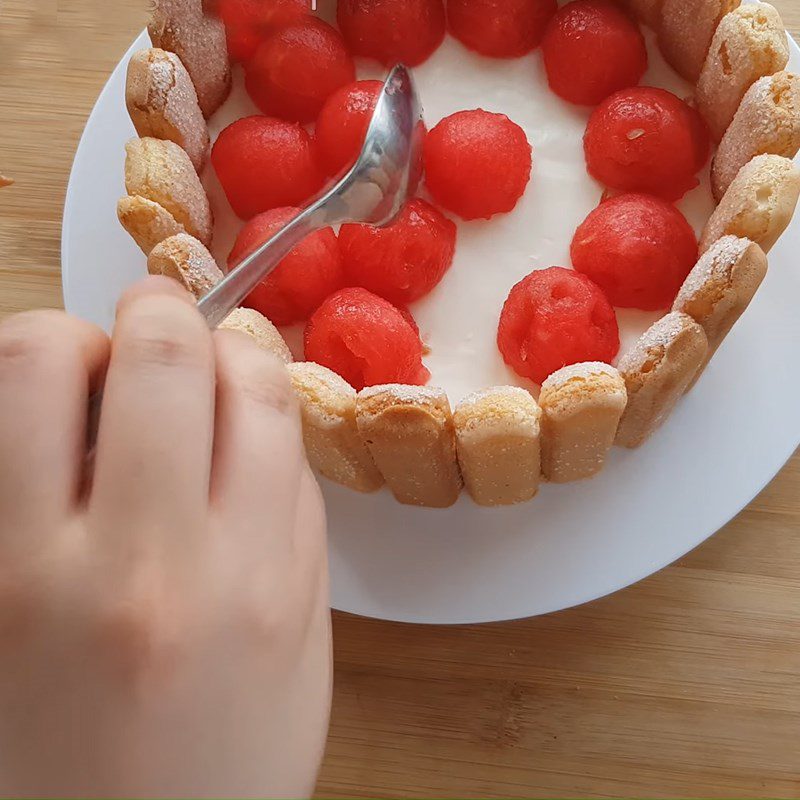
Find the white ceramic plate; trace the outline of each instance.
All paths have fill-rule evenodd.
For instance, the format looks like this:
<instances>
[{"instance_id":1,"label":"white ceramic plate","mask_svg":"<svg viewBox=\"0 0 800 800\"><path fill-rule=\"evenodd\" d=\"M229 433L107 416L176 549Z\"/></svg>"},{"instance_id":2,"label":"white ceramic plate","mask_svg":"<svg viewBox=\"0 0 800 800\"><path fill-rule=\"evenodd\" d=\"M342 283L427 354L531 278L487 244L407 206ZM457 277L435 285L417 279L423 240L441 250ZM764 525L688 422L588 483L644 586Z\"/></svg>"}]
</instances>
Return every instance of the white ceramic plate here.
<instances>
[{"instance_id":1,"label":"white ceramic plate","mask_svg":"<svg viewBox=\"0 0 800 800\"><path fill-rule=\"evenodd\" d=\"M660 432L638 451L614 450L604 473L591 481L563 486L544 486L534 502L507 509L480 509L464 497L450 510L426 510L401 506L385 491L365 497L323 481L329 516L333 606L357 614L400 621L447 623L494 621L546 613L597 598L646 577L701 543L742 509L769 482L800 443L798 348L800 344L800 271L793 256L800 247L800 215L770 254L770 271L757 297L695 388ZM599 189L583 174L579 142L586 115L554 100L544 91L538 54L511 62L493 62L470 55L449 39L440 55L418 72L424 102L433 122L453 110L478 106L504 111L525 127L535 147L533 181L516 212L496 221L461 226L458 260L440 287L414 310L433 353L428 362L434 377L456 401L467 389L513 379L496 354L493 338L499 306L511 285L532 268L566 263L570 234L599 197ZM123 193L123 145L134 133L123 103L126 56L114 71L92 112L75 158L64 212L62 264L66 309L110 328L115 302L124 288L146 273L144 258L115 220L115 202ZM236 227L212 176L204 178L219 222L214 254L224 258ZM248 112L248 101L237 94L213 125L215 134L225 120ZM638 334L652 317L621 315L624 340ZM681 206L695 224L706 204L702 187ZM461 81L453 85L448 69L453 58L459 60ZM469 319L480 335L454 327ZM800 64L800 50L792 43L792 65ZM143 33L130 51L150 44ZM681 91L674 79L660 84Z\"/></svg>"}]
</instances>

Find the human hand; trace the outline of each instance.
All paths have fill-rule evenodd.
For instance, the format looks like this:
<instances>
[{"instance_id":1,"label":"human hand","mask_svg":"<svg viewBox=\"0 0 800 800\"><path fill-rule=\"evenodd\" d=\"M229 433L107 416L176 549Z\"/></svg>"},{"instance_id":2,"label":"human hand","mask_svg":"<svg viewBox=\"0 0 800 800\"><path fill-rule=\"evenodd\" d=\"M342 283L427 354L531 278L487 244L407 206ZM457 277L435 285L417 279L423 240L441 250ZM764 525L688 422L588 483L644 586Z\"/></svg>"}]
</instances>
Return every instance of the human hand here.
<instances>
[{"instance_id":1,"label":"human hand","mask_svg":"<svg viewBox=\"0 0 800 800\"><path fill-rule=\"evenodd\" d=\"M168 278L151 278L129 291L120 302L113 341L92 325L58 312L30 312L0 324L0 794L4 796L292 797L310 794L324 745L330 701L331 668L324 511L318 488L305 460L295 400L284 368L239 332L209 332L187 293ZM87 398L106 381L92 474L86 470Z\"/></svg>"}]
</instances>

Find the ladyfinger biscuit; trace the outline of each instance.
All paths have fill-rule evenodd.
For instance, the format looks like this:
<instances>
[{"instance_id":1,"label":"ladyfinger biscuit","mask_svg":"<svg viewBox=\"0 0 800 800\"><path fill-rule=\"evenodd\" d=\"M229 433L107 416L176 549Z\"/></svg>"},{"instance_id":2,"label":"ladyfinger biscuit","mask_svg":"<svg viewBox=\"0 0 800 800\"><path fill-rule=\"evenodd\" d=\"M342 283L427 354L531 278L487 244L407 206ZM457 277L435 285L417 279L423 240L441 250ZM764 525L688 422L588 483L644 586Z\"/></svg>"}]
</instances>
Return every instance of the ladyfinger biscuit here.
<instances>
[{"instance_id":1,"label":"ladyfinger biscuit","mask_svg":"<svg viewBox=\"0 0 800 800\"><path fill-rule=\"evenodd\" d=\"M783 23L777 11L769 3L744 4L724 16L715 32L697 83L695 99L697 107L707 123L713 137L719 141L732 120L748 88L758 79L784 69L788 61L788 43Z\"/></svg>"},{"instance_id":2,"label":"ladyfinger biscuit","mask_svg":"<svg viewBox=\"0 0 800 800\"><path fill-rule=\"evenodd\" d=\"M540 409L530 393L518 387L501 386L486 389L468 396L460 402L454 413L458 461L466 488L475 502L485 506L506 505L530 500L537 492L540 480Z\"/></svg>"},{"instance_id":3,"label":"ladyfinger biscuit","mask_svg":"<svg viewBox=\"0 0 800 800\"><path fill-rule=\"evenodd\" d=\"M627 396L625 383L615 367L599 362L587 362L567 366L550 375L542 384L539 402L542 410L542 471L546 480L561 483L591 477L602 469L608 452L614 441L620 418L626 406Z\"/></svg>"},{"instance_id":4,"label":"ladyfinger biscuit","mask_svg":"<svg viewBox=\"0 0 800 800\"><path fill-rule=\"evenodd\" d=\"M237 330L251 337L260 348L275 355L286 364L290 364L294 361L292 355L284 339L271 321L254 309L242 307L235 309L218 325L219 329Z\"/></svg>"},{"instance_id":5,"label":"ladyfinger biscuit","mask_svg":"<svg viewBox=\"0 0 800 800\"><path fill-rule=\"evenodd\" d=\"M135 53L129 61L126 84L126 104L129 114L139 136L170 140L182 147L191 160L196 171L200 173L205 163L209 147L209 136L207 126L199 106L196 91L188 73L177 55L157 48L151 48Z\"/></svg>"},{"instance_id":6,"label":"ladyfinger biscuit","mask_svg":"<svg viewBox=\"0 0 800 800\"><path fill-rule=\"evenodd\" d=\"M148 273L156 275L165 275L178 281L199 299L221 280L223 276L212 255L200 241L185 233L180 233L159 243L151 252L147 259Z\"/></svg>"},{"instance_id":7,"label":"ladyfinger biscuit","mask_svg":"<svg viewBox=\"0 0 800 800\"><path fill-rule=\"evenodd\" d=\"M131 140L126 144L125 183L128 194L142 196L161 205L190 234L209 246L212 235L212 216L207 195L186 152L174 142L147 137Z\"/></svg>"},{"instance_id":8,"label":"ladyfinger biscuit","mask_svg":"<svg viewBox=\"0 0 800 800\"><path fill-rule=\"evenodd\" d=\"M703 363L707 350L707 340L702 327L686 314L672 311L652 325L620 360L619 371L627 388L627 404L620 421L615 440L618 445L629 448L639 447L665 421Z\"/></svg>"},{"instance_id":9,"label":"ladyfinger biscuit","mask_svg":"<svg viewBox=\"0 0 800 800\"><path fill-rule=\"evenodd\" d=\"M290 377L300 402L305 448L310 463L315 470L336 483L361 492L373 492L382 486L384 482L358 430L356 419L356 392L345 380L327 368L311 362L289 364Z\"/></svg>"},{"instance_id":10,"label":"ladyfinger biscuit","mask_svg":"<svg viewBox=\"0 0 800 800\"><path fill-rule=\"evenodd\" d=\"M766 154L757 156L740 169L706 224L701 237L700 251L704 252L716 241L727 234L750 239L758 244L766 253L772 247L790 222L800 193L800 172L791 160L777 155Z\"/></svg>"},{"instance_id":11,"label":"ladyfinger biscuit","mask_svg":"<svg viewBox=\"0 0 800 800\"><path fill-rule=\"evenodd\" d=\"M724 236L713 244L701 257L686 279L674 302L672 310L690 315L704 330L709 344L704 367L752 300L767 271L767 259L762 249L752 241L734 236Z\"/></svg>"},{"instance_id":12,"label":"ladyfinger biscuit","mask_svg":"<svg viewBox=\"0 0 800 800\"><path fill-rule=\"evenodd\" d=\"M663 0L659 31L659 46L666 60L679 74L691 83L695 83L700 75L716 30L723 16L739 5L740 0Z\"/></svg>"},{"instance_id":13,"label":"ladyfinger biscuit","mask_svg":"<svg viewBox=\"0 0 800 800\"><path fill-rule=\"evenodd\" d=\"M152 43L155 47L175 53L179 57L192 79L203 115L207 119L219 108L228 96L231 86L231 75L227 49L225 29L221 19L204 13L202 0L154 0L154 6L148 29Z\"/></svg>"},{"instance_id":14,"label":"ladyfinger biscuit","mask_svg":"<svg viewBox=\"0 0 800 800\"><path fill-rule=\"evenodd\" d=\"M158 203L140 196L127 196L119 200L117 206L117 214L120 222L146 255L150 253L155 246L168 237L185 232L184 227L174 219L172 215Z\"/></svg>"},{"instance_id":15,"label":"ladyfinger biscuit","mask_svg":"<svg viewBox=\"0 0 800 800\"><path fill-rule=\"evenodd\" d=\"M800 76L782 71L773 75L760 78L748 89L731 123L720 142L711 170L711 185L715 200L720 200L740 169L756 155L773 154L792 159L800 148Z\"/></svg>"},{"instance_id":16,"label":"ladyfinger biscuit","mask_svg":"<svg viewBox=\"0 0 800 800\"><path fill-rule=\"evenodd\" d=\"M448 507L458 499L462 483L457 462L453 420L447 397L441 390L427 387L400 385L384 385L365 388L357 395L356 415L359 432L366 443L376 465L398 501L407 504L431 507Z\"/></svg>"}]
</instances>

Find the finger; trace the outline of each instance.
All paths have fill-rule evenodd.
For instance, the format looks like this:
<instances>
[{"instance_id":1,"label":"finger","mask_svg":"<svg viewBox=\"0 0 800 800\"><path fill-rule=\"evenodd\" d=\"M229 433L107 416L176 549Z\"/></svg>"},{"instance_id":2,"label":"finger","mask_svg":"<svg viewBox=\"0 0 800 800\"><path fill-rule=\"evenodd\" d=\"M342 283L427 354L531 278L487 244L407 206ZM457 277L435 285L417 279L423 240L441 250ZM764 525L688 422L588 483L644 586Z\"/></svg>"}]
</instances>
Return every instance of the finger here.
<instances>
[{"instance_id":1,"label":"finger","mask_svg":"<svg viewBox=\"0 0 800 800\"><path fill-rule=\"evenodd\" d=\"M214 336L217 367L217 401L215 441L211 493L212 506L226 519L235 518L241 535L244 552L252 553L254 545L273 554L288 553L291 547L301 475L306 464L296 400L285 367L278 359L263 351L245 335L234 331L217 331Z\"/></svg>"},{"instance_id":2,"label":"finger","mask_svg":"<svg viewBox=\"0 0 800 800\"><path fill-rule=\"evenodd\" d=\"M167 538L176 548L184 547L176 533L192 529L193 521L199 525L207 512L214 409L214 356L210 334L191 297L174 282L149 279L128 292L119 303L99 425L90 511L112 521L111 525L100 525L99 530L113 529L119 538L138 537L147 529L161 536L165 530L176 535Z\"/></svg>"},{"instance_id":3,"label":"finger","mask_svg":"<svg viewBox=\"0 0 800 800\"><path fill-rule=\"evenodd\" d=\"M109 340L101 328L58 311L35 311L9 318L0 327L0 482L1 536L17 538L14 544L38 548L40 536L73 510L79 496L85 449L88 397L100 383L108 360Z\"/></svg>"},{"instance_id":4,"label":"finger","mask_svg":"<svg viewBox=\"0 0 800 800\"><path fill-rule=\"evenodd\" d=\"M151 275L128 288L120 298L117 304L116 314L118 318L128 306L142 297L156 294L169 295L191 306L196 304L195 298L179 283L175 279L160 275Z\"/></svg>"}]
</instances>

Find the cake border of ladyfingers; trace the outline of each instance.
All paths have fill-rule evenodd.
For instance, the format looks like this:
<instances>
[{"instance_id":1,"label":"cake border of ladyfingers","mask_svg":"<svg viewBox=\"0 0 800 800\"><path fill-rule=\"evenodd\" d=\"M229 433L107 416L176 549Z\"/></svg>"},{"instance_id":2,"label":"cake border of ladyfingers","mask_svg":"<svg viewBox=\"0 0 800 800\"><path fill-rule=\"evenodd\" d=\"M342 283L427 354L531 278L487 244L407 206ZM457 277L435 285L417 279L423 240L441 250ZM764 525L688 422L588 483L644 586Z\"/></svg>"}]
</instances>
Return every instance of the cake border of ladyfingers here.
<instances>
[{"instance_id":1,"label":"cake border of ladyfingers","mask_svg":"<svg viewBox=\"0 0 800 800\"><path fill-rule=\"evenodd\" d=\"M688 0L624 0L630 13L636 15L643 23L654 29L662 48L668 53L674 53L679 51L680 47L672 47L675 43L670 41L670 37L676 35L675 31L681 27L678 23L663 25L665 9L686 7ZM711 51L719 26L725 21L724 29L730 29L733 25L736 17L742 16L742 12L737 10L742 6L751 4L740 4L740 0L695 0L695 2L701 4L705 15L704 19L717 19L711 32L704 61L695 82L695 91L700 80L708 83L707 76L713 68L713 55ZM158 239L153 246L153 250L167 237L162 233L174 227L169 224L171 215L153 198L145 196L137 198L133 197L124 198L120 202L122 208L134 209L140 207L134 204L139 200L144 200L148 202L150 207L153 227L142 230L141 226L133 230L128 228L132 235L136 235L136 240L144 249L151 244L153 239ZM776 146L766 141L753 140L752 131L749 131L749 141L742 143L742 147L746 147L753 153L742 165L738 171L746 170L752 167L755 159L768 155L781 156L792 160L797 152L793 141L789 148L795 152L787 152L785 143L782 152L775 152L768 148ZM692 321L694 325L702 328L703 320L699 318L695 319L688 315L676 315L674 311L667 310L664 315L646 331L642 335L634 346L626 353L620 353L618 360L621 369L624 364L626 356L637 351L637 346L641 351L642 342L646 343L653 338L653 328L665 327L666 319L671 313L675 316L685 316ZM770 68L763 74L758 74L758 66L754 67L751 72L754 77L754 81L746 86L739 87L741 94L736 101L735 106L738 110L742 106L746 98L752 98L752 93L748 94L749 90L756 82L765 80L782 71L786 70L786 66L781 64L781 57L771 61L779 67L775 69ZM408 396L432 397L436 396L450 407L452 401L440 390L433 387L406 387ZM167 5L176 2L196 6L194 15L201 29L204 25L203 20L205 13L203 6L203 0L160 0ZM687 284L690 279L697 283L698 275L703 273L704 259L708 260L708 256L701 250L697 268L692 271L687 279ZM772 6L768 14L771 18L773 42L780 34L776 32L777 28L783 29L783 24L777 11L775 11L779 24L775 22ZM713 109L713 102L714 88L709 92L704 88L704 95L700 108L701 114L704 107ZM489 395L494 392L502 394L508 387L487 387L476 394ZM458 447L453 447L453 466L454 474L461 474L458 459ZM224 97L227 90L225 83L227 79L224 75L220 78L221 82L216 88L219 97ZM273 349L284 362L289 362L288 350L278 347L277 351ZM718 124L716 131L718 140L723 138L729 128L733 128L730 121L721 132ZM768 61L767 54L755 52L741 55L752 56L751 62L757 63L759 55L764 55L764 61ZM757 238L745 240L747 247L766 244ZM380 391L385 391L387 387L379 387L359 394L368 397ZM725 202L729 207L732 202L736 202L736 198L730 196L726 199L722 196L717 197L718 202ZM736 142L731 143L730 138L736 136L736 130L732 129L725 148L730 151ZM704 242L707 250L717 242L720 236ZM216 39L213 44L218 49L220 45L219 38L219 31L214 29ZM308 363L310 369L318 367L310 362L301 362L295 366L301 370L304 363ZM544 426L540 426L539 436L541 445L545 435ZM781 226L785 219L781 218L776 226L780 228L778 235L785 229L785 225ZM730 87L723 87L719 89L720 93L724 90L729 92L727 99L730 108ZM457 412L469 398L464 398L460 403L454 406ZM710 284L708 288L709 296L719 288ZM396 387L395 395L403 396L402 387ZM573 365L580 372L581 367L591 367L591 363L583 365ZM143 223L147 221L146 215L142 215L136 219ZM231 326L246 330L248 326L237 325L233 322ZM614 373L620 375L616 368L608 365L608 369ZM800 109L798 109L797 129L800 130ZM733 179L727 181L722 188L727 189L729 185L733 183ZM792 180L800 182L800 172L797 176L792 176ZM364 449L368 449L370 443L364 440ZM532 403L538 407L537 401L531 395ZM771 230L770 234L773 239L776 230ZM299 393L301 406L303 401L302 393ZM588 375L592 373L590 369L583 371ZM218 103L218 98L212 98L213 103ZM716 195L722 195L722 191L716 190ZM722 237L728 234L727 230L722 232ZM704 363L697 374L700 374L705 365ZM448 412L450 416L450 423L452 423L452 412ZM765 136L761 138L769 141L769 136ZM378 487L370 485L367 490ZM215 26L205 25L210 30ZM176 52L175 54L180 61L180 54ZM775 141L778 137L773 136L771 141ZM271 325L268 321L264 320L264 324ZM179 222L175 222L177 226L182 228ZM203 246L200 242L196 242L199 247ZM692 67L692 72L696 71L696 67ZM353 397L356 397L356 393L353 389ZM673 64L673 69L680 65ZM706 229L710 228L707 220ZM704 96L710 93L711 98ZM542 481L547 478L543 474ZM702 36L708 35L707 30ZM526 391L520 390L515 387L515 391ZM621 413L623 415L627 404ZM160 221L160 228L156 223ZM371 483L378 483L374 479ZM182 237L187 238L184 232ZM768 245L763 248L768 250ZM732 120L736 118L734 113ZM697 290L696 284L693 290ZM344 481L342 485L348 485ZM362 486L361 491L366 490ZM195 41L194 46L198 46ZM197 156L194 161L198 161ZM787 218L791 220L791 215ZM713 351L709 356L713 355Z\"/></svg>"}]
</instances>

